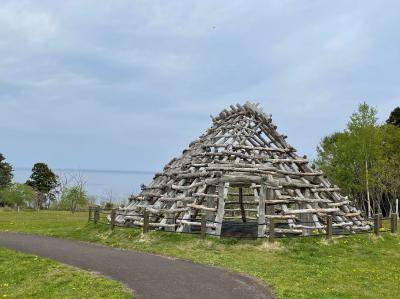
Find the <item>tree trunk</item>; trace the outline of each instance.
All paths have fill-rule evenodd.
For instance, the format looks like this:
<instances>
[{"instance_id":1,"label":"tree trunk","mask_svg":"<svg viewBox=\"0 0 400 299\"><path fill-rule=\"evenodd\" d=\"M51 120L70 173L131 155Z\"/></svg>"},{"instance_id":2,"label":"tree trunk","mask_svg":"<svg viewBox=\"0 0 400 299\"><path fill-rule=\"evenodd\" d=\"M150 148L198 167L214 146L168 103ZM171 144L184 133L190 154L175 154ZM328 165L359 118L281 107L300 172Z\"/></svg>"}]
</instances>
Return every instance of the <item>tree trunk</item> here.
<instances>
[{"instance_id":1,"label":"tree trunk","mask_svg":"<svg viewBox=\"0 0 400 299\"><path fill-rule=\"evenodd\" d=\"M368 216L370 217L372 216L371 211L371 207L370 194L369 190L368 173L368 162L366 158L365 163L365 167L366 183L367 198L368 208L368 214L369 212Z\"/></svg>"}]
</instances>

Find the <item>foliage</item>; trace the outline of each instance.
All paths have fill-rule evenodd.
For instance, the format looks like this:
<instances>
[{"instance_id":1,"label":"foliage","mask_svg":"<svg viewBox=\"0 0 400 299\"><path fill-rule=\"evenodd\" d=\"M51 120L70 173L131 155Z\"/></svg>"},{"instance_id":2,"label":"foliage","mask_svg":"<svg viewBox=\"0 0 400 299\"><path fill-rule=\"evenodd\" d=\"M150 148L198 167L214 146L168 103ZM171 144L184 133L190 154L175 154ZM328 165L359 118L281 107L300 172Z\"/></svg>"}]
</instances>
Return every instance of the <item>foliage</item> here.
<instances>
[{"instance_id":1,"label":"foliage","mask_svg":"<svg viewBox=\"0 0 400 299\"><path fill-rule=\"evenodd\" d=\"M118 282L98 276L36 256L20 253L0 247L0 298L89 298L131 298L132 296L128 290Z\"/></svg>"},{"instance_id":2,"label":"foliage","mask_svg":"<svg viewBox=\"0 0 400 299\"><path fill-rule=\"evenodd\" d=\"M10 185L12 181L13 176L12 172L12 168L10 164L6 162L5 163L5 158L0 152L0 189L4 188Z\"/></svg>"},{"instance_id":3,"label":"foliage","mask_svg":"<svg viewBox=\"0 0 400 299\"><path fill-rule=\"evenodd\" d=\"M400 156L400 129L392 125L385 125L381 126L377 124L377 110L369 106L364 102L358 106L358 111L352 114L346 130L342 132L337 132L322 139L321 143L317 148L317 154L316 165L346 193L350 195L358 204L360 208L368 207L372 200L372 207L377 213L381 208L383 196L387 199L387 206L393 207L393 202L400 190L399 184L395 178L398 177Z\"/></svg>"},{"instance_id":4,"label":"foliage","mask_svg":"<svg viewBox=\"0 0 400 299\"><path fill-rule=\"evenodd\" d=\"M386 120L387 124L391 124L396 126L399 127L400 127L400 107L396 107L391 113L387 121Z\"/></svg>"},{"instance_id":5,"label":"foliage","mask_svg":"<svg viewBox=\"0 0 400 299\"><path fill-rule=\"evenodd\" d=\"M375 137L377 136L376 132L377 128L375 125L376 121L376 111L365 106L365 104L361 104L358 111L352 115L346 131L342 132L337 132L329 136L325 137L317 148L317 154L316 165L325 172L326 175L342 188L344 192L351 194L354 198L360 192L365 191L365 183L366 172L365 163L367 156L371 165L371 158L374 154L375 145L380 142Z\"/></svg>"},{"instance_id":6,"label":"foliage","mask_svg":"<svg viewBox=\"0 0 400 299\"><path fill-rule=\"evenodd\" d=\"M351 132L360 129L377 126L377 109L368 105L367 103L363 102L358 107L358 111L353 113L350 118L350 120L347 125L348 130Z\"/></svg>"},{"instance_id":7,"label":"foliage","mask_svg":"<svg viewBox=\"0 0 400 299\"><path fill-rule=\"evenodd\" d=\"M25 184L16 183L4 189L0 192L2 198L5 205L17 207L18 208L27 205L32 202L36 198L36 194L35 190L31 187Z\"/></svg>"},{"instance_id":8,"label":"foliage","mask_svg":"<svg viewBox=\"0 0 400 299\"><path fill-rule=\"evenodd\" d=\"M382 150L380 158L376 162L371 171L371 179L375 187L386 194L393 194L396 198L400 193L400 128L393 125L385 125L380 128L382 146Z\"/></svg>"},{"instance_id":9,"label":"foliage","mask_svg":"<svg viewBox=\"0 0 400 299\"><path fill-rule=\"evenodd\" d=\"M39 210L43 205L47 199L50 201L55 199L55 195L51 192L58 186L58 178L50 168L44 163L36 163L32 169L32 173L29 180L25 183L32 187L39 192L39 196L37 198L36 206Z\"/></svg>"},{"instance_id":10,"label":"foliage","mask_svg":"<svg viewBox=\"0 0 400 299\"><path fill-rule=\"evenodd\" d=\"M58 207L65 209L68 209L73 213L77 211L77 209L88 206L89 200L89 199L84 189L78 186L74 186L72 187L68 187L63 189Z\"/></svg>"},{"instance_id":11,"label":"foliage","mask_svg":"<svg viewBox=\"0 0 400 299\"><path fill-rule=\"evenodd\" d=\"M301 238L281 240L273 245L260 241L243 241L232 239L208 238L202 241L195 235L165 233L153 231L144 236L139 229L117 228L112 232L108 226L87 224L87 213L72 214L64 212L41 211L37 213L27 212L20 213L6 212L0 213L0 230L7 230L47 235L92 242L117 247L182 258L209 265L225 267L233 271L245 273L257 278L273 288L277 298L400 298L400 290L398 284L400 277L399 270L400 264L400 235L383 234L382 238L376 238L365 235L359 235L336 239L331 245L318 238Z\"/></svg>"}]
</instances>

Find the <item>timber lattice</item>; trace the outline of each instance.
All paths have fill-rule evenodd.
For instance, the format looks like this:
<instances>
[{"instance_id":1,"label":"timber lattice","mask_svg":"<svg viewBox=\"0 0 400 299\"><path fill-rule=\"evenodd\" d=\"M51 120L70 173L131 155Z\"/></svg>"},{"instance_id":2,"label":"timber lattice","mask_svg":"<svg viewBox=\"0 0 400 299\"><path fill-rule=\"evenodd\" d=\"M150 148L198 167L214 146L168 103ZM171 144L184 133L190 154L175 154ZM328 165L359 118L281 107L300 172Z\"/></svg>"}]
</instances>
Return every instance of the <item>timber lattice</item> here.
<instances>
[{"instance_id":1,"label":"timber lattice","mask_svg":"<svg viewBox=\"0 0 400 299\"><path fill-rule=\"evenodd\" d=\"M247 102L243 105L236 105L224 110L216 118L212 117L213 126L185 149L180 157L172 159L164 168L163 172L156 174L153 180L148 186L142 185L140 194L131 197L129 205L118 210L118 215L115 220L118 225L132 226L144 226L143 213L150 213L148 226L168 231L181 232L189 232L202 226L198 218L204 215L207 219L207 234L220 236L223 222L229 220L246 222L249 218L258 222L257 237L268 237L270 220L281 224L274 231L285 234L309 235L316 230L325 233L327 215L331 215L335 227L352 233L371 230L371 223L363 218L358 210L351 205L350 201L339 193L340 189L330 183L323 173L315 170L310 166L307 157L298 156L295 149L286 142L286 136L279 134L276 127L272 122L271 116L264 113L259 105Z\"/></svg>"}]
</instances>

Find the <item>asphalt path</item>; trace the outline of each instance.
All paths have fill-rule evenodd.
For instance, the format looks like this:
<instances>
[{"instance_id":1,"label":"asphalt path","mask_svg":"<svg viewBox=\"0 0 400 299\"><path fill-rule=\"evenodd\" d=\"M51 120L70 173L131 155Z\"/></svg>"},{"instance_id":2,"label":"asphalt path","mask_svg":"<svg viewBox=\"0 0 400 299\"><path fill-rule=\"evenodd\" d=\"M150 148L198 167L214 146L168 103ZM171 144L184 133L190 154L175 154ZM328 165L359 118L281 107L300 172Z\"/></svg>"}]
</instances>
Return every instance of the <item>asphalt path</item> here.
<instances>
[{"instance_id":1,"label":"asphalt path","mask_svg":"<svg viewBox=\"0 0 400 299\"><path fill-rule=\"evenodd\" d=\"M0 246L6 247L19 251L44 257L85 270L103 275L110 278L121 282L133 291L135 298L198 298L211 299L216 298L220 299L247 298L256 299L260 298L267 299L273 298L271 290L254 279L245 275L228 271L220 268L201 265L189 261L165 257L128 250L117 249L83 242L40 236L12 233L0 233Z\"/></svg>"}]
</instances>

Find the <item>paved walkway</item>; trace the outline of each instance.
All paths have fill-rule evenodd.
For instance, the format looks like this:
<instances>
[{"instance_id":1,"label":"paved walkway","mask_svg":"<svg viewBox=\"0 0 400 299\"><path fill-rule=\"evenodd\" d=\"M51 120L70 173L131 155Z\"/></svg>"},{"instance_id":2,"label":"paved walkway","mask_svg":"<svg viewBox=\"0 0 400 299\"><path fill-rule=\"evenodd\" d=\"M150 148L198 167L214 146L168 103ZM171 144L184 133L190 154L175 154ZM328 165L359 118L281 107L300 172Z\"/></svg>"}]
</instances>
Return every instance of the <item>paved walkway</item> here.
<instances>
[{"instance_id":1,"label":"paved walkway","mask_svg":"<svg viewBox=\"0 0 400 299\"><path fill-rule=\"evenodd\" d=\"M216 298L220 299L247 298L255 299L260 298L273 299L271 291L252 278L218 268L205 266L183 260L170 258L127 250L122 250L81 242L47 237L10 233L0 233L0 245L20 251L45 257L89 271L97 272L123 283L133 290L135 298L198 298L211 299Z\"/></svg>"}]
</instances>

